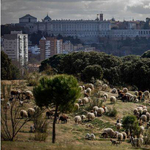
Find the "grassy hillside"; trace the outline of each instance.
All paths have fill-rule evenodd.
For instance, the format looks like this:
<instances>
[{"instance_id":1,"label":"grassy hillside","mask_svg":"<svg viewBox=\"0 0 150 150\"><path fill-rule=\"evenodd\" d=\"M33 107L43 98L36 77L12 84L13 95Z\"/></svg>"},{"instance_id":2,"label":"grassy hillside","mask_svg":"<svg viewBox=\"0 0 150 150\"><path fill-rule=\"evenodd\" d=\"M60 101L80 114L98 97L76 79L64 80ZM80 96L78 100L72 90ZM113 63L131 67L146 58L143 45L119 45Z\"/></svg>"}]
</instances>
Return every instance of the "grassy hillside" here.
<instances>
[{"instance_id":1,"label":"grassy hillside","mask_svg":"<svg viewBox=\"0 0 150 150\"><path fill-rule=\"evenodd\" d=\"M12 142L8 141L2 141L2 150L15 150L28 149L49 150L53 149L60 150L64 149L71 150L92 150L90 149L99 150L121 150L134 149L128 141L128 139L117 146L112 145L110 141L110 138L106 138L106 139L101 137L102 130L105 128L110 127L116 130L115 124L117 119L119 118L120 119L124 116L128 114L133 114L133 109L138 106L142 104L141 103L137 103L129 102L124 103L119 100L118 100L116 104L111 104L109 99L111 95L117 96L117 94L111 94L111 89L107 92L109 96L107 100L102 104L107 106L108 107L114 107L116 108L118 113L116 117L109 117L105 115L98 117L92 121L89 122L85 121L81 124L77 125L74 121L74 116L84 114L86 109L87 110L90 106L90 104L86 104L85 106L80 107L80 110L72 113L68 114L69 118L67 124L59 123L56 124L56 143L54 144L51 143L52 139L51 134L52 136L52 119L49 119L48 134L47 140L44 142L35 141L34 138L34 134L36 133L31 133L29 132L31 124L32 125L33 125L33 121L29 121L21 130L18 135L16 141ZM10 84L12 85L12 89L19 89L19 88L32 90L33 88L34 87L29 87L25 81L20 83L19 85L17 81L13 83L9 81L2 81L4 85L5 84ZM35 105L34 99L33 99L28 103L24 103L23 107L21 108L26 110L31 107L33 108ZM84 136L85 138L86 133L94 133L97 139L93 140L85 140ZM95 89L92 93L91 98L93 100L94 96L98 90L99 89ZM144 145L143 144L142 149L150 149L150 146L146 146ZM145 102L144 105L148 105L147 106L149 110L150 108L149 104ZM43 117L45 117L45 115L46 109L43 113ZM133 93L133 90L128 92ZM88 126L90 123L91 127ZM146 126L146 123L143 125ZM103 91L101 91L102 95Z\"/></svg>"}]
</instances>

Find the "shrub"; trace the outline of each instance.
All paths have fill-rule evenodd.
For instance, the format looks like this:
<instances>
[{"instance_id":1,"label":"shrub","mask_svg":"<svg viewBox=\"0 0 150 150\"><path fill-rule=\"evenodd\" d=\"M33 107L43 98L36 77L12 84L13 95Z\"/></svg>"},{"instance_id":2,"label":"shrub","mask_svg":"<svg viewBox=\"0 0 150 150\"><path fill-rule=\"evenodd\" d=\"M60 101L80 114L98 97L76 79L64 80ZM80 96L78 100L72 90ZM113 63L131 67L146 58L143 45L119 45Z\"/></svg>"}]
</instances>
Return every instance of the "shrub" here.
<instances>
[{"instance_id":1,"label":"shrub","mask_svg":"<svg viewBox=\"0 0 150 150\"><path fill-rule=\"evenodd\" d=\"M112 108L108 107L108 112L106 114L107 116L112 117L116 117L118 112L117 113L117 109L114 107Z\"/></svg>"},{"instance_id":2,"label":"shrub","mask_svg":"<svg viewBox=\"0 0 150 150\"><path fill-rule=\"evenodd\" d=\"M49 122L46 120L48 119L42 118L42 114L40 109L39 111L36 112L34 116L33 120L35 131L35 135L34 139L37 141L45 141L48 136L47 130L48 132L48 126Z\"/></svg>"}]
</instances>

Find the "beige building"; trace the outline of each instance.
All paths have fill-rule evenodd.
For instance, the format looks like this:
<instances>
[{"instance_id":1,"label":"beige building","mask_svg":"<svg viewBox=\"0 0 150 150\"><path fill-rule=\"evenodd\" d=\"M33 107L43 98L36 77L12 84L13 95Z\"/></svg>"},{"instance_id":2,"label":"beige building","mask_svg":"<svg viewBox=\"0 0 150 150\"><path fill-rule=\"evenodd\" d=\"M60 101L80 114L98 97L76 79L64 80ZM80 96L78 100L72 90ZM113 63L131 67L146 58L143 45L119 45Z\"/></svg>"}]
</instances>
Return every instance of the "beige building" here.
<instances>
[{"instance_id":1,"label":"beige building","mask_svg":"<svg viewBox=\"0 0 150 150\"><path fill-rule=\"evenodd\" d=\"M26 66L28 63L28 35L26 34L22 34L22 31L11 31L11 34L5 34L4 37L4 51L12 61L17 61L22 66Z\"/></svg>"}]
</instances>

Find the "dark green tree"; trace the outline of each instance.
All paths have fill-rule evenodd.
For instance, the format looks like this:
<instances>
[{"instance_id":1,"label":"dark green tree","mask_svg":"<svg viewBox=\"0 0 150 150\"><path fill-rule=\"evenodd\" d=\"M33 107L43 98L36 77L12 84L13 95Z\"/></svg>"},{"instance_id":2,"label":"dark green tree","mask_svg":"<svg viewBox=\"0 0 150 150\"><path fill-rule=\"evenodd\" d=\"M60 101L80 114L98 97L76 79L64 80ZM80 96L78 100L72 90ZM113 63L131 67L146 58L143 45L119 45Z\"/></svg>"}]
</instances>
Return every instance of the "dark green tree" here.
<instances>
[{"instance_id":1,"label":"dark green tree","mask_svg":"<svg viewBox=\"0 0 150 150\"><path fill-rule=\"evenodd\" d=\"M8 54L7 56L2 50L1 55L1 60L2 58L1 63L1 76L2 80L9 80L18 79L20 76L20 72L18 68L12 64L11 59L8 58Z\"/></svg>"},{"instance_id":2,"label":"dark green tree","mask_svg":"<svg viewBox=\"0 0 150 150\"><path fill-rule=\"evenodd\" d=\"M138 136L140 131L140 127L139 127L137 119L134 115L127 115L129 116L125 116L123 119L122 123L123 127L126 131L127 133L128 131L129 130L131 135L137 135Z\"/></svg>"},{"instance_id":3,"label":"dark green tree","mask_svg":"<svg viewBox=\"0 0 150 150\"><path fill-rule=\"evenodd\" d=\"M103 71L100 65L90 65L88 66L83 70L82 77L83 80L89 82L91 81L92 77L95 79L102 79L103 75Z\"/></svg>"},{"instance_id":4,"label":"dark green tree","mask_svg":"<svg viewBox=\"0 0 150 150\"><path fill-rule=\"evenodd\" d=\"M76 100L79 96L80 95L80 91L77 80L73 76L65 75L56 75L56 76L49 78L45 77L40 80L39 85L34 88L33 91L36 103L39 107L43 107L44 106L49 107L51 104L55 106L55 111L53 123L53 130L52 139L52 143L55 143L55 126L57 118L57 113L58 109L60 112L68 112L73 110L74 104Z\"/></svg>"}]
</instances>

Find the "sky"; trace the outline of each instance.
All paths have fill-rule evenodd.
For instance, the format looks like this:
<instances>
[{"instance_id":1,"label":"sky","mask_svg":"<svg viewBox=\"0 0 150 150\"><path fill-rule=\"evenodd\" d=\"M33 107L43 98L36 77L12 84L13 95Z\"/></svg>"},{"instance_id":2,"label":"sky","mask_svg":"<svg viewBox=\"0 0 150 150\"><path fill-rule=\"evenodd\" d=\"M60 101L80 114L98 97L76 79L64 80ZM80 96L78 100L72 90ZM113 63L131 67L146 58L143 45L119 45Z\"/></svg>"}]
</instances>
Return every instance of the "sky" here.
<instances>
[{"instance_id":1,"label":"sky","mask_svg":"<svg viewBox=\"0 0 150 150\"><path fill-rule=\"evenodd\" d=\"M2 17L1 22L2 24L13 23L17 23L19 22L19 18L25 16L26 14L30 14L35 17L40 21L48 14L53 19L70 19L74 20L79 19L95 19L97 14L98 14L102 12L104 15L104 19L108 20L109 18L110 20L113 16L116 20L145 20L146 17L150 17L150 0L1 0Z\"/></svg>"}]
</instances>

